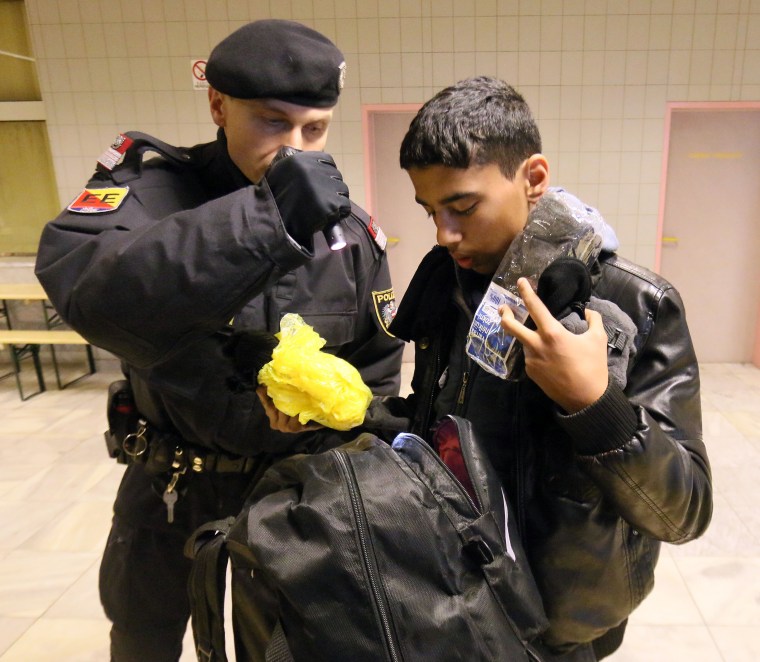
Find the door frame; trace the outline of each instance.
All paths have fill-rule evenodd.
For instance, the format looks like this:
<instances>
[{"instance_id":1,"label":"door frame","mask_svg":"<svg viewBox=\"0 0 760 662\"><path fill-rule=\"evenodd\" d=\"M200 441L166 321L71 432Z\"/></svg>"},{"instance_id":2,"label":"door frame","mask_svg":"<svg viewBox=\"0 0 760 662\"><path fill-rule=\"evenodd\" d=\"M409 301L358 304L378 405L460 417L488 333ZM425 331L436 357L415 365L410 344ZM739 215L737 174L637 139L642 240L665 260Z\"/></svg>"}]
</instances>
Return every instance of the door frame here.
<instances>
[{"instance_id":1,"label":"door frame","mask_svg":"<svg viewBox=\"0 0 760 662\"><path fill-rule=\"evenodd\" d=\"M671 128L674 114L679 112L718 111L751 110L760 111L760 101L724 101L704 102L697 101L693 102L667 102L666 107L661 175L660 182L660 192L656 244L655 249L655 271L660 273L662 252L665 208L667 189L667 178L669 157ZM753 364L760 369L760 302L758 302L758 311L755 335L755 342L752 359Z\"/></svg>"},{"instance_id":2,"label":"door frame","mask_svg":"<svg viewBox=\"0 0 760 662\"><path fill-rule=\"evenodd\" d=\"M375 150L374 133L372 129L374 125L374 115L384 113L416 113L421 107L422 103L408 103L404 104L361 104L364 159L363 158L365 190L365 209L371 215L376 214L375 203L374 170L373 166Z\"/></svg>"}]
</instances>

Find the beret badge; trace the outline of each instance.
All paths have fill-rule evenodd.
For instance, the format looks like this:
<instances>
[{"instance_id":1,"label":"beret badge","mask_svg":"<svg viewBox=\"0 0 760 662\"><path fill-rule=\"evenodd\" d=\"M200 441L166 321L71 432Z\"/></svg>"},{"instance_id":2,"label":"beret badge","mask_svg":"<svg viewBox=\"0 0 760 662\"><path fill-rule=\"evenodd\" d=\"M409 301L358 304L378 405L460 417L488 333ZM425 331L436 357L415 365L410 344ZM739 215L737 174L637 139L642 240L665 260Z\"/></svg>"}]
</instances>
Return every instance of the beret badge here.
<instances>
[{"instance_id":1,"label":"beret badge","mask_svg":"<svg viewBox=\"0 0 760 662\"><path fill-rule=\"evenodd\" d=\"M347 69L347 65L344 60L339 66L338 90L341 91L343 90L345 83Z\"/></svg>"}]
</instances>

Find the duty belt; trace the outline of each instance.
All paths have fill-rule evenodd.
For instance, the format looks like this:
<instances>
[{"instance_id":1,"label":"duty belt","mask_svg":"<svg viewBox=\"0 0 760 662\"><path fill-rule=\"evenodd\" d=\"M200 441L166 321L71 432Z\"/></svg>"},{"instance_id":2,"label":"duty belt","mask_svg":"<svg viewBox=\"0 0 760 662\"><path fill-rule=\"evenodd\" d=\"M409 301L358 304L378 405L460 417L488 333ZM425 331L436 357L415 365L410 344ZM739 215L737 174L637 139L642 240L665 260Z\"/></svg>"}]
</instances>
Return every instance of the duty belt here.
<instances>
[{"instance_id":1,"label":"duty belt","mask_svg":"<svg viewBox=\"0 0 760 662\"><path fill-rule=\"evenodd\" d=\"M168 477L162 495L167 511L167 522L171 524L174 520L174 510L180 494L179 482L188 472L195 473L207 472L249 474L255 470L266 466L260 458L236 456L218 452L210 452L185 444L178 435L152 429L144 419L138 419L136 431L126 435L118 446L118 454L114 456L122 463L143 463L147 474ZM107 444L111 453L115 441L113 437L107 433Z\"/></svg>"},{"instance_id":2,"label":"duty belt","mask_svg":"<svg viewBox=\"0 0 760 662\"><path fill-rule=\"evenodd\" d=\"M201 473L205 471L223 473L251 473L258 465L259 461L257 458L240 456L234 456L221 453L200 453L194 449L188 450L189 463L192 471Z\"/></svg>"},{"instance_id":3,"label":"duty belt","mask_svg":"<svg viewBox=\"0 0 760 662\"><path fill-rule=\"evenodd\" d=\"M136 431L127 435L122 444L126 462L145 463L150 474L184 472L188 470L197 473L207 472L226 473L252 473L260 463L259 458L253 457L232 455L220 452L213 452L183 444L176 434L159 432L149 427L145 421L141 420Z\"/></svg>"}]
</instances>

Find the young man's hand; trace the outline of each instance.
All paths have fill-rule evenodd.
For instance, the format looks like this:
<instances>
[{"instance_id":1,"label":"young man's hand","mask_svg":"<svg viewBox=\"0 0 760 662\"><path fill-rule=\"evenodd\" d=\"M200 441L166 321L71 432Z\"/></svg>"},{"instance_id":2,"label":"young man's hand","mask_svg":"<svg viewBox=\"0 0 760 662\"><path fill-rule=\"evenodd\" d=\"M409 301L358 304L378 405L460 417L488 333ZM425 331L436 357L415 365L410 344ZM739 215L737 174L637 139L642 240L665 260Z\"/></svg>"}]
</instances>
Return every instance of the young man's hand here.
<instances>
[{"instance_id":1,"label":"young man's hand","mask_svg":"<svg viewBox=\"0 0 760 662\"><path fill-rule=\"evenodd\" d=\"M317 423L311 422L305 424L301 424L297 416L293 417L287 415L276 408L273 401L268 395L266 387L260 386L255 390L268 418L272 429L280 432L289 433L296 433L317 430L322 428L323 426Z\"/></svg>"},{"instance_id":2,"label":"young man's hand","mask_svg":"<svg viewBox=\"0 0 760 662\"><path fill-rule=\"evenodd\" d=\"M524 277L518 281L519 292L536 326L536 331L529 329L516 320L510 308L504 305L500 311L502 329L522 343L524 352L526 373L548 396L568 413L575 413L592 404L605 392L608 382L607 353L607 337L600 314L586 308L585 317L589 327L583 334L577 335L566 329L552 315Z\"/></svg>"}]
</instances>

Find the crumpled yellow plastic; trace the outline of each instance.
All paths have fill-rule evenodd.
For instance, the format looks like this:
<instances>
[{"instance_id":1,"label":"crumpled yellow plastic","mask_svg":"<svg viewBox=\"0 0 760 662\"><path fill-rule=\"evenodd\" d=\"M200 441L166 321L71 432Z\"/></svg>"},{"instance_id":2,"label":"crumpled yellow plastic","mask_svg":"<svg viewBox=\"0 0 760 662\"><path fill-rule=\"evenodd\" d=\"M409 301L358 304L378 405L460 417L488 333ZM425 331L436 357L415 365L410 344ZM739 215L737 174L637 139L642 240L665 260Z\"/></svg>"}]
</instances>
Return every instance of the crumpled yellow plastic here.
<instances>
[{"instance_id":1,"label":"crumpled yellow plastic","mask_svg":"<svg viewBox=\"0 0 760 662\"><path fill-rule=\"evenodd\" d=\"M337 430L348 430L362 423L372 397L371 391L364 383L358 371L346 361L321 350L326 341L297 314L287 313L281 320L280 332L275 335L279 341L272 354L272 360L263 366L258 374L258 383L266 386L268 394L277 409L290 416L297 416L301 424L313 421Z\"/></svg>"}]
</instances>

